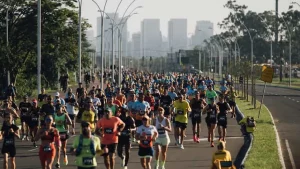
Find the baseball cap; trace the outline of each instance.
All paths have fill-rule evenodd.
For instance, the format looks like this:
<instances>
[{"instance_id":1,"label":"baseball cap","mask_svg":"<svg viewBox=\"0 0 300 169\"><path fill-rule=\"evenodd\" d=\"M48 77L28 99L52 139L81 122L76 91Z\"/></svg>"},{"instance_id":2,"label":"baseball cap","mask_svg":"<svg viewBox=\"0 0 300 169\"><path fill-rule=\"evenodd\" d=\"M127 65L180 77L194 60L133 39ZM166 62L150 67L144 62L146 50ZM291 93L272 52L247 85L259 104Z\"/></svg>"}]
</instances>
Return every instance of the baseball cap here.
<instances>
[{"instance_id":1,"label":"baseball cap","mask_svg":"<svg viewBox=\"0 0 300 169\"><path fill-rule=\"evenodd\" d=\"M225 142L224 141L220 141L218 144L218 147L221 149L225 149Z\"/></svg>"},{"instance_id":2,"label":"baseball cap","mask_svg":"<svg viewBox=\"0 0 300 169\"><path fill-rule=\"evenodd\" d=\"M111 108L107 108L106 107L105 112L112 112L112 109Z\"/></svg>"},{"instance_id":3,"label":"baseball cap","mask_svg":"<svg viewBox=\"0 0 300 169\"><path fill-rule=\"evenodd\" d=\"M58 92L56 92L55 96L60 96L60 93Z\"/></svg>"},{"instance_id":4,"label":"baseball cap","mask_svg":"<svg viewBox=\"0 0 300 169\"><path fill-rule=\"evenodd\" d=\"M33 98L32 103L36 103L37 105L37 101L38 100L34 99Z\"/></svg>"}]
</instances>

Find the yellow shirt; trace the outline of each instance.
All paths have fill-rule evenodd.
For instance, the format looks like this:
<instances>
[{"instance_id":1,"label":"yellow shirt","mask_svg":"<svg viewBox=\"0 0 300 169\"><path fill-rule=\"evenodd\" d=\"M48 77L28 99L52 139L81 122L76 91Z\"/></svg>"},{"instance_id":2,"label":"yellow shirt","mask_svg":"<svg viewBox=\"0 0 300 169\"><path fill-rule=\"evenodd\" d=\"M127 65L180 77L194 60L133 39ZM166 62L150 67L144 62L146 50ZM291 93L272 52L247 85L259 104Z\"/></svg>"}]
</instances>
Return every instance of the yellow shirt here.
<instances>
[{"instance_id":1,"label":"yellow shirt","mask_svg":"<svg viewBox=\"0 0 300 169\"><path fill-rule=\"evenodd\" d=\"M79 156L76 156L76 158L75 162L77 166L82 167L93 167L97 166L96 156L92 156L94 155L91 153L90 143L91 145L91 139L83 138L82 150ZM94 147L96 152L101 150L100 143L100 139L96 137L92 137L92 138L94 141ZM76 136L73 142L73 148L77 149L79 145L79 140L80 136ZM90 158L90 163L88 164L84 164L84 160L89 160Z\"/></svg>"},{"instance_id":2,"label":"yellow shirt","mask_svg":"<svg viewBox=\"0 0 300 169\"><path fill-rule=\"evenodd\" d=\"M174 108L177 110L175 110L176 115L175 120L177 122L184 123L188 123L188 111L192 111L191 110L190 106L188 102L184 100L181 102L178 100L177 99L174 103Z\"/></svg>"},{"instance_id":3,"label":"yellow shirt","mask_svg":"<svg viewBox=\"0 0 300 169\"><path fill-rule=\"evenodd\" d=\"M90 128L91 126L92 131L94 131L95 127L94 123L95 119L95 113L91 110L87 111L87 110L82 113L81 121L89 122L91 124Z\"/></svg>"},{"instance_id":4,"label":"yellow shirt","mask_svg":"<svg viewBox=\"0 0 300 169\"><path fill-rule=\"evenodd\" d=\"M247 123L247 119L249 118L246 117L242 119L239 123L241 126L241 124L245 124L246 126L246 131L249 133L253 133L255 131L255 127L248 127Z\"/></svg>"},{"instance_id":5,"label":"yellow shirt","mask_svg":"<svg viewBox=\"0 0 300 169\"><path fill-rule=\"evenodd\" d=\"M230 152L226 150L220 150L216 151L213 155L212 160L212 165L214 165L215 160L224 161L232 161Z\"/></svg>"}]
</instances>

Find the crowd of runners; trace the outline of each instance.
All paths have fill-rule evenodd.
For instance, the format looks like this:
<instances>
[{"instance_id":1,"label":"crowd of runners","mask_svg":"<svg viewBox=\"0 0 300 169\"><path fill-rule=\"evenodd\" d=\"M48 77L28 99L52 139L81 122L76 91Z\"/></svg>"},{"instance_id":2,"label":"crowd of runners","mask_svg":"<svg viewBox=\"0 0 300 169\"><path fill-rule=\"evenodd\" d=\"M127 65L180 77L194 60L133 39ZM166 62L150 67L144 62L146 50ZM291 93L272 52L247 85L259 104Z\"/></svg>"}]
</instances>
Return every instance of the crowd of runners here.
<instances>
[{"instance_id":1,"label":"crowd of runners","mask_svg":"<svg viewBox=\"0 0 300 169\"><path fill-rule=\"evenodd\" d=\"M170 143L170 133L174 133L175 145L184 150L184 140L189 120L191 119L194 143L200 143L200 137L206 137L211 147L218 146L218 153L213 155L213 159L219 159L225 161L231 161L230 153L225 150L227 123L227 116L235 119L235 100L236 96L229 75L218 83L221 89L216 89L216 82L212 79L195 74L182 74L178 73L158 74L125 71L123 75L123 79L121 87L107 81L105 89L101 89L99 85L94 86L90 89L84 87L81 82L75 92L70 87L63 96L58 92L52 96L45 93L44 88L36 100L25 96L18 106L10 96L2 103L0 113L4 120L0 135L3 144L1 152L4 156L4 169L8 169L8 163L13 169L17 168L15 162L16 150L15 137L25 141L31 141L34 147L39 147L39 157L42 169L51 169L53 164L56 168L62 168L61 163L68 165L67 153L76 156L76 166L80 169L95 169L97 165L97 155L103 156L105 167L109 169L115 169L115 153L121 160L123 169L130 168L130 151L133 143L139 145L138 154L140 158L141 168L151 169L151 160L155 159L155 169L165 169L168 147ZM200 135L201 124L204 119L209 132L204 136ZM75 135L71 148L66 145L71 135ZM218 132L219 142L214 142L216 127ZM80 131L75 131L76 125L80 125Z\"/></svg>"}]
</instances>

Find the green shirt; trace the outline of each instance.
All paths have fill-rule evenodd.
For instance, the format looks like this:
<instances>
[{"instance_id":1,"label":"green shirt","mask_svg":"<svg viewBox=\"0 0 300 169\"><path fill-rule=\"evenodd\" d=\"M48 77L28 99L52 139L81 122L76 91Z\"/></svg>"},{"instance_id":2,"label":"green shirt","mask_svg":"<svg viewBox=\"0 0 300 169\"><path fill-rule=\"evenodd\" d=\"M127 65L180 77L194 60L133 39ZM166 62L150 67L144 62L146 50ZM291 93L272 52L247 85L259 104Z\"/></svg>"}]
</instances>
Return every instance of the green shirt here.
<instances>
[{"instance_id":1,"label":"green shirt","mask_svg":"<svg viewBox=\"0 0 300 169\"><path fill-rule=\"evenodd\" d=\"M93 139L94 140L94 144L95 150L96 152L100 150L101 150L100 144L100 140L98 137L94 137L94 136L90 139L86 138L83 138L83 141L82 150L80 154L81 155L76 156L76 161L75 159L76 166L81 167L87 168L90 167L95 167L97 166L96 155L94 155L92 154L90 149L91 139ZM73 143L72 147L76 150L79 144L80 135L78 136L76 136L73 142ZM93 161L92 164L93 165L85 165L83 161L87 159L91 159Z\"/></svg>"},{"instance_id":2,"label":"green shirt","mask_svg":"<svg viewBox=\"0 0 300 169\"><path fill-rule=\"evenodd\" d=\"M214 99L218 96L216 92L213 90L209 91L211 90L207 90L206 93L206 97L208 100L208 104L209 104L212 102L208 99L214 98Z\"/></svg>"},{"instance_id":3,"label":"green shirt","mask_svg":"<svg viewBox=\"0 0 300 169\"><path fill-rule=\"evenodd\" d=\"M55 113L54 117L57 130L60 132L66 132L65 123L66 119L66 115L64 114L63 114L59 116Z\"/></svg>"}]
</instances>

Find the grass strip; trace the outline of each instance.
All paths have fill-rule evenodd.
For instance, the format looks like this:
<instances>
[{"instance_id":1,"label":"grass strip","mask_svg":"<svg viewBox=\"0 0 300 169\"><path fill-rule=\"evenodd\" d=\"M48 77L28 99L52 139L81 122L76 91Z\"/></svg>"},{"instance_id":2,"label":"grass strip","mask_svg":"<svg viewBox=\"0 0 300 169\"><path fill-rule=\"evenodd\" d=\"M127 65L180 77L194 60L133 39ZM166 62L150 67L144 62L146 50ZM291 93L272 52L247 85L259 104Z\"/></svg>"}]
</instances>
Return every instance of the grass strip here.
<instances>
[{"instance_id":1,"label":"grass strip","mask_svg":"<svg viewBox=\"0 0 300 169\"><path fill-rule=\"evenodd\" d=\"M245 101L247 100L242 100L238 98L236 101L237 104L242 113L246 116L252 116L256 119L257 125L256 131L254 132L254 136L253 145L246 160L245 165L246 169L281 169L281 164L279 160L277 144L276 143L276 135L273 127L274 125L272 121L271 117L267 109L263 104L259 120L258 118L257 120L259 109L254 109L250 102ZM257 105L260 105L260 102L257 101Z\"/></svg>"}]
</instances>

